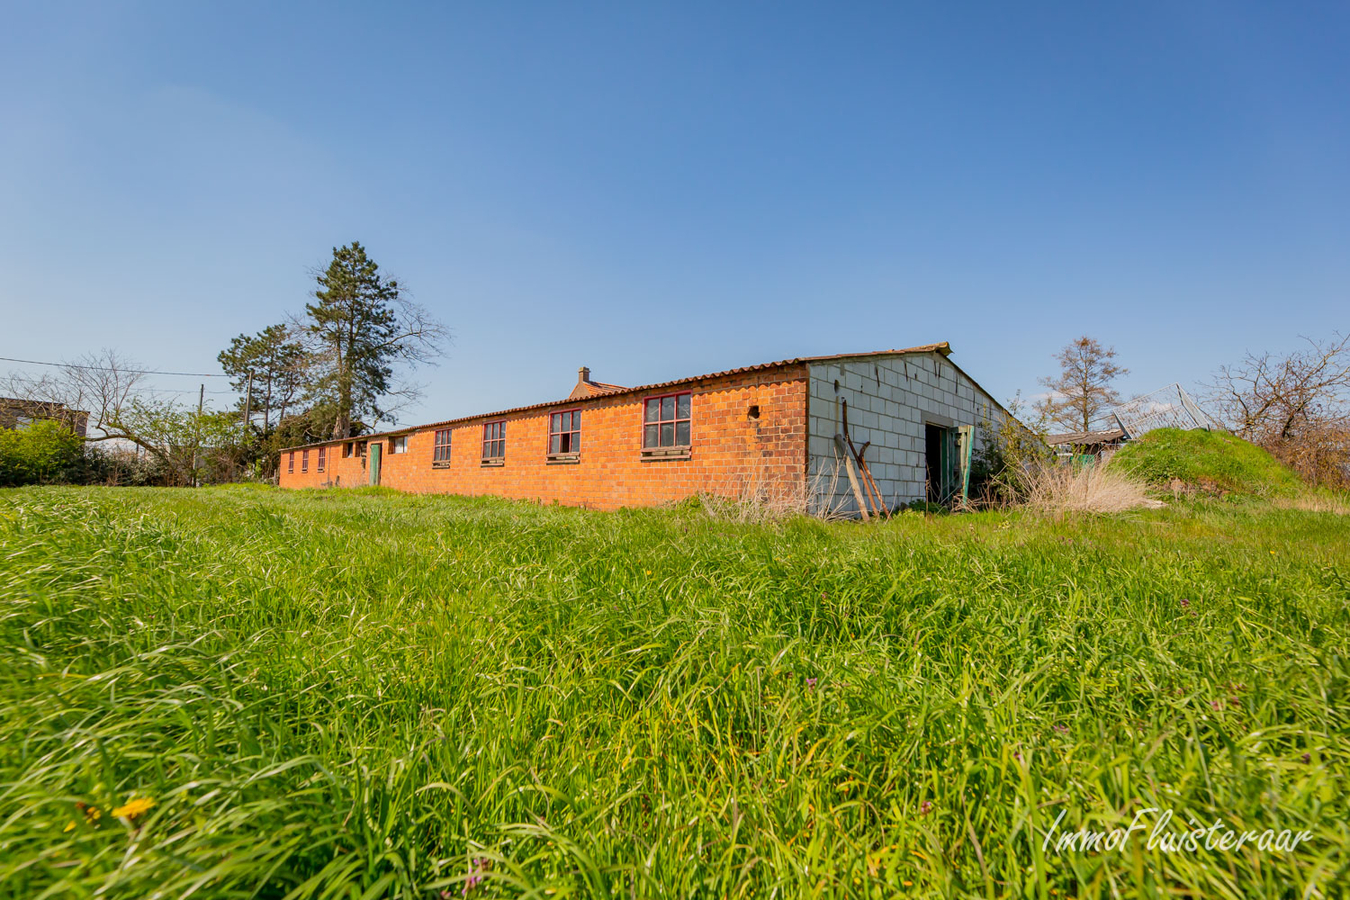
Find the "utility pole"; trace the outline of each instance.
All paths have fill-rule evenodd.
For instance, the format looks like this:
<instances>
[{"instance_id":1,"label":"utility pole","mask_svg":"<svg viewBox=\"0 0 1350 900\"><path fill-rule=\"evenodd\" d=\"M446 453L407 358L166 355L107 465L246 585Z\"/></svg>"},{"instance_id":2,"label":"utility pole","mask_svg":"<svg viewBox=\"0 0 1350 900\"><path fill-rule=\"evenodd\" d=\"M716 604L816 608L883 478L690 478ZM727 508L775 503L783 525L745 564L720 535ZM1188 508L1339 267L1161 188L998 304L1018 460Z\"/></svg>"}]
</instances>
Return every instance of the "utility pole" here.
<instances>
[{"instance_id":1,"label":"utility pole","mask_svg":"<svg viewBox=\"0 0 1350 900\"><path fill-rule=\"evenodd\" d=\"M251 394L253 375L249 371L247 382L246 393L243 417L244 435L244 441L246 444L250 442L249 426L251 415Z\"/></svg>"},{"instance_id":2,"label":"utility pole","mask_svg":"<svg viewBox=\"0 0 1350 900\"><path fill-rule=\"evenodd\" d=\"M194 424L194 442L192 458L192 473L194 486L200 487L200 482L196 475L197 471L197 467L198 451L200 443L201 419L204 402L204 382L200 386L197 418Z\"/></svg>"}]
</instances>

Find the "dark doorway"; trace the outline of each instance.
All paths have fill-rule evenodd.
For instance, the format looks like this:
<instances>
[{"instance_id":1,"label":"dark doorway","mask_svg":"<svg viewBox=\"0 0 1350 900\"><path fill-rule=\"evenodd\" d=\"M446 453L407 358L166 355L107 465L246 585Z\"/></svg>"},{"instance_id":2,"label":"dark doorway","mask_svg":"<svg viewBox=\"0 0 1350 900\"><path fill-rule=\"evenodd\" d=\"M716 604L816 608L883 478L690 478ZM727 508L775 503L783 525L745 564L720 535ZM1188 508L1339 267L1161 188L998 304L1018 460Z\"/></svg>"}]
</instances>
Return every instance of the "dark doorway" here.
<instances>
[{"instance_id":1,"label":"dark doorway","mask_svg":"<svg viewBox=\"0 0 1350 900\"><path fill-rule=\"evenodd\" d=\"M953 481L952 474L955 461L955 452L952 438L953 430L932 424L925 424L925 460L926 466L927 500L931 503L945 503L951 498Z\"/></svg>"}]
</instances>

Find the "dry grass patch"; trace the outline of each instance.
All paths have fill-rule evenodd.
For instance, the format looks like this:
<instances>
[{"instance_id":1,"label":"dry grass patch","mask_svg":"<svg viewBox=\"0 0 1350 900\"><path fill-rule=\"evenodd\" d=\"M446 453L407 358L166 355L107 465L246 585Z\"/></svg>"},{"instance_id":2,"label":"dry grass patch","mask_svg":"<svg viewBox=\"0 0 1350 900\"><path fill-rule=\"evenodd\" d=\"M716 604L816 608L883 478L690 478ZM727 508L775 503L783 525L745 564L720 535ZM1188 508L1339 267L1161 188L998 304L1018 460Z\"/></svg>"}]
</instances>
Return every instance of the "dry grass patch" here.
<instances>
[{"instance_id":1,"label":"dry grass patch","mask_svg":"<svg viewBox=\"0 0 1350 900\"><path fill-rule=\"evenodd\" d=\"M1271 504L1279 508L1315 512L1326 512L1338 515L1345 515L1350 514L1350 500L1344 495L1311 492L1290 498L1276 498Z\"/></svg>"},{"instance_id":2,"label":"dry grass patch","mask_svg":"<svg viewBox=\"0 0 1350 900\"><path fill-rule=\"evenodd\" d=\"M1027 505L1036 511L1057 513L1074 512L1099 513L1115 513L1137 508L1160 508L1164 503L1150 497L1144 484L1116 470L1101 466L1079 467L1064 466L1045 466L1032 472L1028 480Z\"/></svg>"}]
</instances>

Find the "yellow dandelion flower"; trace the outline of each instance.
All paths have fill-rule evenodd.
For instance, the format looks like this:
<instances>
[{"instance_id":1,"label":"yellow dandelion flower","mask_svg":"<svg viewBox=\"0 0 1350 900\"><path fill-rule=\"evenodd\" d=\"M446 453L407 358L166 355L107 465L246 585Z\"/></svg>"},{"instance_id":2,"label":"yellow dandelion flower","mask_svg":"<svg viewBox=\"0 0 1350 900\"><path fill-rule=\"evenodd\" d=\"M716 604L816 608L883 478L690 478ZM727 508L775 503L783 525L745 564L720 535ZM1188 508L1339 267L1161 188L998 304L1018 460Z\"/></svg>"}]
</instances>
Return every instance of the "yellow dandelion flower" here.
<instances>
[{"instance_id":1,"label":"yellow dandelion flower","mask_svg":"<svg viewBox=\"0 0 1350 900\"><path fill-rule=\"evenodd\" d=\"M148 798L134 798L129 800L126 804L113 810L112 814L117 817L134 818L141 816L155 805L155 800Z\"/></svg>"}]
</instances>

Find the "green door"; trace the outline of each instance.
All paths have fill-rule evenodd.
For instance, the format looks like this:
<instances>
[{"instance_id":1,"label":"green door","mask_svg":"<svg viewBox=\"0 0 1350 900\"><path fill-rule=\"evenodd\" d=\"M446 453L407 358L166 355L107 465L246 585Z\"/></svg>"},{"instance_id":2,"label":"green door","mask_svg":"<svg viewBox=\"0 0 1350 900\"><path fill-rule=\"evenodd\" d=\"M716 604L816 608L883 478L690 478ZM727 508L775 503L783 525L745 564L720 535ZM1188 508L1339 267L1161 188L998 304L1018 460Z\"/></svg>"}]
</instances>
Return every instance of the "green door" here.
<instances>
[{"instance_id":1,"label":"green door","mask_svg":"<svg viewBox=\"0 0 1350 900\"><path fill-rule=\"evenodd\" d=\"M971 469L973 457L974 426L966 426L958 427L958 460L960 499L964 502L969 499Z\"/></svg>"},{"instance_id":2,"label":"green door","mask_svg":"<svg viewBox=\"0 0 1350 900\"><path fill-rule=\"evenodd\" d=\"M371 442L368 447L369 463L369 484L373 486L378 486L380 482L381 454L382 444L379 442Z\"/></svg>"}]
</instances>

